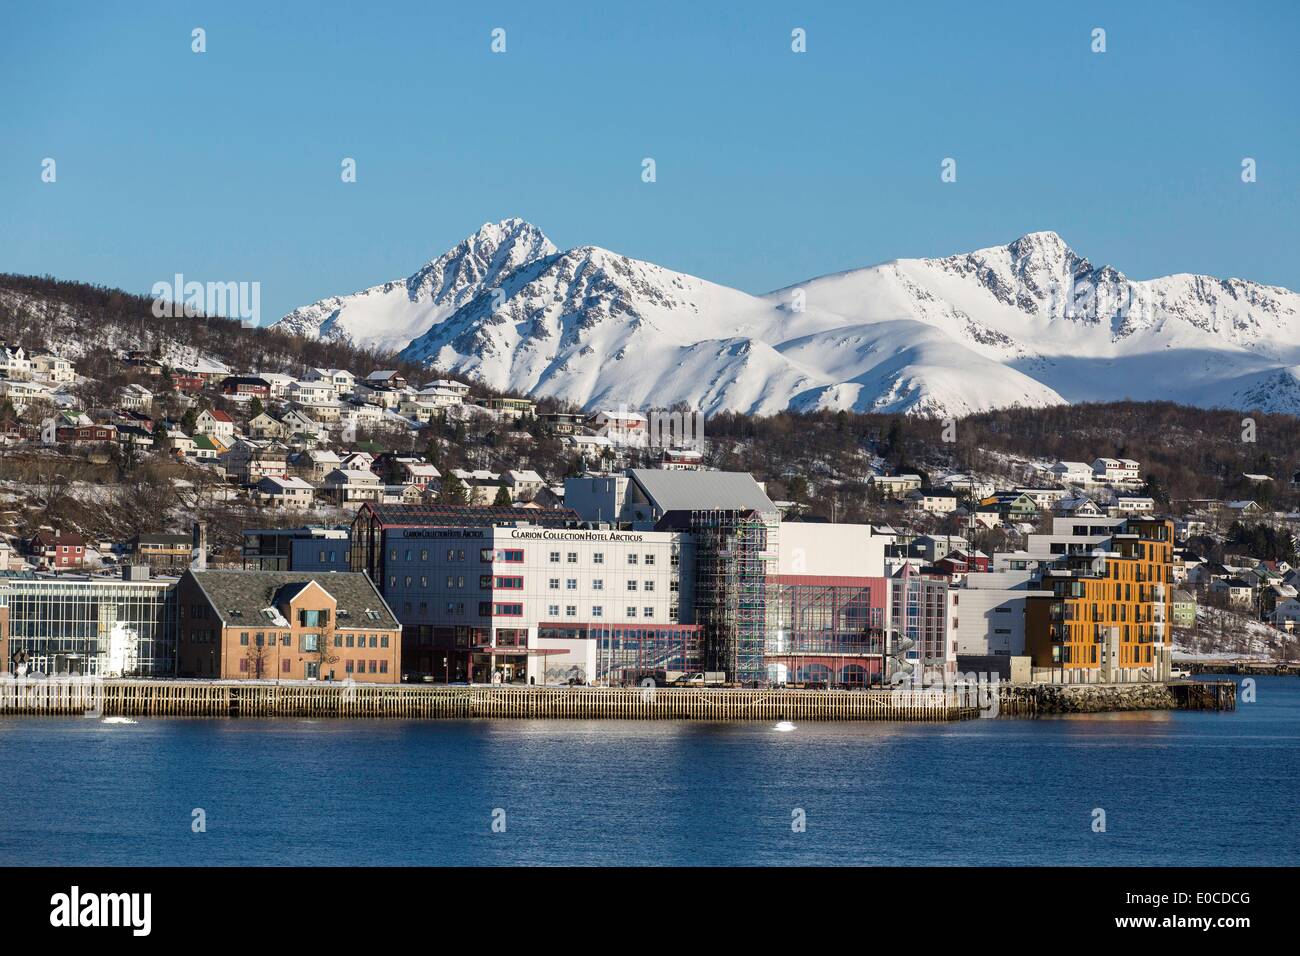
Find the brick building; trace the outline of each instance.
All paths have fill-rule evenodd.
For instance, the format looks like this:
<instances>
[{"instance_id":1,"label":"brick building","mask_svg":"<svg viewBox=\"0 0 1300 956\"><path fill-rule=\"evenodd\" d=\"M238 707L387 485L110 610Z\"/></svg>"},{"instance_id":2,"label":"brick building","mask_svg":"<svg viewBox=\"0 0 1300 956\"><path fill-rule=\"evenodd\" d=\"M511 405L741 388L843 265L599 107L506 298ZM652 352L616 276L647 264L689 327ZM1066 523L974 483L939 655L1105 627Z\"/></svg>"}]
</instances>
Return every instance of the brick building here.
<instances>
[{"instance_id":1,"label":"brick building","mask_svg":"<svg viewBox=\"0 0 1300 956\"><path fill-rule=\"evenodd\" d=\"M401 628L386 602L364 574L344 572L312 574L296 572L189 570L177 585L179 626L178 676L233 679L316 679L395 683L401 680Z\"/></svg>"}]
</instances>

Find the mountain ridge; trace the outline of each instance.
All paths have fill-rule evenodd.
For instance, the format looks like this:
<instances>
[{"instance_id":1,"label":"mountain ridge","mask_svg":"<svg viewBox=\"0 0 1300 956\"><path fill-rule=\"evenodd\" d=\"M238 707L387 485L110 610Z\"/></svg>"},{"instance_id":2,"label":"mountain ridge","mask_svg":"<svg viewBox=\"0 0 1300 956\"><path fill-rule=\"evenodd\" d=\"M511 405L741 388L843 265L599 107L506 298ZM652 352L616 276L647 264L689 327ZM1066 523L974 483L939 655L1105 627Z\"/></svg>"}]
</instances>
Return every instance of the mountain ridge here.
<instances>
[{"instance_id":1,"label":"mountain ridge","mask_svg":"<svg viewBox=\"0 0 1300 956\"><path fill-rule=\"evenodd\" d=\"M709 413L725 410L767 414L786 408L821 408L954 416L1011 406L1039 407L1081 401L1166 398L1196 405L1300 413L1300 295L1247 280L1184 274L1134 281L1112 265L1095 265L1052 230L1032 231L1008 243L938 258L900 259L820 276L758 296L587 244L560 251L540 229L518 218L489 224L407 277L301 307L274 324L296 334L393 349L406 359L478 377L495 388L570 400L585 407L625 403L631 406L686 404Z\"/></svg>"}]
</instances>

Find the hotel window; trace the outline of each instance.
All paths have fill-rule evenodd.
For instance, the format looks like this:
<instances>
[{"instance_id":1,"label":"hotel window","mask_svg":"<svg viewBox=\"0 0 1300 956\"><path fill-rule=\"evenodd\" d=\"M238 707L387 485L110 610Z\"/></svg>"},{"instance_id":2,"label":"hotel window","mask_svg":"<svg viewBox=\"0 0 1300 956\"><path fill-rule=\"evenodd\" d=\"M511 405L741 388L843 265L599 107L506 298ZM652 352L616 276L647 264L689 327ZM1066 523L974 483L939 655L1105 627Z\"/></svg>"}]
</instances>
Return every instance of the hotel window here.
<instances>
[{"instance_id":1,"label":"hotel window","mask_svg":"<svg viewBox=\"0 0 1300 956\"><path fill-rule=\"evenodd\" d=\"M592 557L593 563L598 564L604 564L604 557L603 552L595 552Z\"/></svg>"},{"instance_id":2,"label":"hotel window","mask_svg":"<svg viewBox=\"0 0 1300 956\"><path fill-rule=\"evenodd\" d=\"M629 618L633 618L637 617L637 610L635 606L628 606L626 609L626 616Z\"/></svg>"},{"instance_id":3,"label":"hotel window","mask_svg":"<svg viewBox=\"0 0 1300 956\"><path fill-rule=\"evenodd\" d=\"M420 559L423 563L428 561L428 550L423 548L420 552Z\"/></svg>"},{"instance_id":4,"label":"hotel window","mask_svg":"<svg viewBox=\"0 0 1300 956\"><path fill-rule=\"evenodd\" d=\"M369 673L376 673L377 669L377 660L373 659L369 661Z\"/></svg>"},{"instance_id":5,"label":"hotel window","mask_svg":"<svg viewBox=\"0 0 1300 956\"><path fill-rule=\"evenodd\" d=\"M249 663L247 659L241 659L239 663L240 663L240 671L246 673L249 669Z\"/></svg>"},{"instance_id":6,"label":"hotel window","mask_svg":"<svg viewBox=\"0 0 1300 956\"><path fill-rule=\"evenodd\" d=\"M342 647L342 637L336 633L333 640L333 647Z\"/></svg>"},{"instance_id":7,"label":"hotel window","mask_svg":"<svg viewBox=\"0 0 1300 956\"><path fill-rule=\"evenodd\" d=\"M428 588L428 577L425 575L420 575L420 588Z\"/></svg>"},{"instance_id":8,"label":"hotel window","mask_svg":"<svg viewBox=\"0 0 1300 956\"><path fill-rule=\"evenodd\" d=\"M648 553L644 555L644 565L651 566L655 564L655 555L652 553Z\"/></svg>"},{"instance_id":9,"label":"hotel window","mask_svg":"<svg viewBox=\"0 0 1300 956\"><path fill-rule=\"evenodd\" d=\"M560 579L556 578L550 578L548 581L548 585L549 589L560 589Z\"/></svg>"},{"instance_id":10,"label":"hotel window","mask_svg":"<svg viewBox=\"0 0 1300 956\"><path fill-rule=\"evenodd\" d=\"M249 632L241 632L240 637L240 644L246 647L249 643Z\"/></svg>"},{"instance_id":11,"label":"hotel window","mask_svg":"<svg viewBox=\"0 0 1300 956\"><path fill-rule=\"evenodd\" d=\"M381 648L389 648L389 635L383 635L380 640Z\"/></svg>"},{"instance_id":12,"label":"hotel window","mask_svg":"<svg viewBox=\"0 0 1300 956\"><path fill-rule=\"evenodd\" d=\"M574 564L578 562L578 556L577 552L567 552L567 563Z\"/></svg>"},{"instance_id":13,"label":"hotel window","mask_svg":"<svg viewBox=\"0 0 1300 956\"><path fill-rule=\"evenodd\" d=\"M345 662L345 672L351 674L354 670L354 666L353 661L350 659Z\"/></svg>"},{"instance_id":14,"label":"hotel window","mask_svg":"<svg viewBox=\"0 0 1300 956\"><path fill-rule=\"evenodd\" d=\"M629 553L627 556L627 565L638 565L638 555L635 553Z\"/></svg>"},{"instance_id":15,"label":"hotel window","mask_svg":"<svg viewBox=\"0 0 1300 956\"><path fill-rule=\"evenodd\" d=\"M599 618L603 617L603 606L599 605L593 605L591 610L591 614L593 618Z\"/></svg>"},{"instance_id":16,"label":"hotel window","mask_svg":"<svg viewBox=\"0 0 1300 956\"><path fill-rule=\"evenodd\" d=\"M603 590L603 579L592 579L592 589L598 591Z\"/></svg>"},{"instance_id":17,"label":"hotel window","mask_svg":"<svg viewBox=\"0 0 1300 956\"><path fill-rule=\"evenodd\" d=\"M559 605L548 605L548 616L553 618L559 616Z\"/></svg>"},{"instance_id":18,"label":"hotel window","mask_svg":"<svg viewBox=\"0 0 1300 956\"><path fill-rule=\"evenodd\" d=\"M386 659L379 662L379 672L386 674L388 671L388 662Z\"/></svg>"},{"instance_id":19,"label":"hotel window","mask_svg":"<svg viewBox=\"0 0 1300 956\"><path fill-rule=\"evenodd\" d=\"M281 669L282 673L289 673L291 664L289 658L284 658L281 663Z\"/></svg>"},{"instance_id":20,"label":"hotel window","mask_svg":"<svg viewBox=\"0 0 1300 956\"><path fill-rule=\"evenodd\" d=\"M577 579L566 579L566 590L577 590Z\"/></svg>"},{"instance_id":21,"label":"hotel window","mask_svg":"<svg viewBox=\"0 0 1300 956\"><path fill-rule=\"evenodd\" d=\"M638 581L630 579L626 583L626 590L630 592L637 591L638 589Z\"/></svg>"},{"instance_id":22,"label":"hotel window","mask_svg":"<svg viewBox=\"0 0 1300 956\"><path fill-rule=\"evenodd\" d=\"M653 592L655 589L655 582L652 580L645 580L643 583L643 590L647 592Z\"/></svg>"},{"instance_id":23,"label":"hotel window","mask_svg":"<svg viewBox=\"0 0 1300 956\"><path fill-rule=\"evenodd\" d=\"M565 607L565 617L576 617L576 606L569 605Z\"/></svg>"},{"instance_id":24,"label":"hotel window","mask_svg":"<svg viewBox=\"0 0 1300 956\"><path fill-rule=\"evenodd\" d=\"M302 649L306 652L316 652L319 648L319 635L314 633L302 634Z\"/></svg>"},{"instance_id":25,"label":"hotel window","mask_svg":"<svg viewBox=\"0 0 1300 956\"><path fill-rule=\"evenodd\" d=\"M560 563L560 552L554 551L549 553L549 559L550 563Z\"/></svg>"},{"instance_id":26,"label":"hotel window","mask_svg":"<svg viewBox=\"0 0 1300 956\"><path fill-rule=\"evenodd\" d=\"M346 636L346 647L351 648L354 646L354 636L350 634Z\"/></svg>"},{"instance_id":27,"label":"hotel window","mask_svg":"<svg viewBox=\"0 0 1300 956\"><path fill-rule=\"evenodd\" d=\"M648 619L654 617L654 608L650 606L646 606L642 608L643 612L643 617Z\"/></svg>"}]
</instances>

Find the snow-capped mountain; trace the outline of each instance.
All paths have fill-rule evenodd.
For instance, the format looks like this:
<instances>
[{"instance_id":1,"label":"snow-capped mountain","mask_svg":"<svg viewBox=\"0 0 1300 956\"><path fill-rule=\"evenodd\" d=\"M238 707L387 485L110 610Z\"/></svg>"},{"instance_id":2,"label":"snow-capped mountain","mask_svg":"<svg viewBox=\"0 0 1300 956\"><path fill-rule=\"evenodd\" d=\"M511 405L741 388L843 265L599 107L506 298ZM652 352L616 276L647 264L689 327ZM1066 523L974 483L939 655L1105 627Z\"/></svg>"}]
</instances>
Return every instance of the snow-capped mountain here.
<instances>
[{"instance_id":1,"label":"snow-capped mountain","mask_svg":"<svg viewBox=\"0 0 1300 956\"><path fill-rule=\"evenodd\" d=\"M496 224L486 224L476 233L405 279L390 281L351 295L327 298L286 315L274 324L296 334L394 350L399 350L426 329L448 317L482 290L493 286L521 266L557 251L539 229L519 219L509 219Z\"/></svg>"},{"instance_id":2,"label":"snow-capped mountain","mask_svg":"<svg viewBox=\"0 0 1300 956\"><path fill-rule=\"evenodd\" d=\"M536 228L517 219L489 225L409 278L298 309L277 323L299 333L402 350L403 357L477 376L495 387L598 406L663 407L682 402L710 413L726 409L768 414L787 407L845 409L959 416L991 408L1095 400L1168 398L1190 404L1300 412L1300 295L1244 280L1181 275L1136 282L1110 266L1095 267L1052 232L1031 233L1009 244L944 258L899 260L826 276L759 297L591 246L561 252Z\"/></svg>"}]
</instances>

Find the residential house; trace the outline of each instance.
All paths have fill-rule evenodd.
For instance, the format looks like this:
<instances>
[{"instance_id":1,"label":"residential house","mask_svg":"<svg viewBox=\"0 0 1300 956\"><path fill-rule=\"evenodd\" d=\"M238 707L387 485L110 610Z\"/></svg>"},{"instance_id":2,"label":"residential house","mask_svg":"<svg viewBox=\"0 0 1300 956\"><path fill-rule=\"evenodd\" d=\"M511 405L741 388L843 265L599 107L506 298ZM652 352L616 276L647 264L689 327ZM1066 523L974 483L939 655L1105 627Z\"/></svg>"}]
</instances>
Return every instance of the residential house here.
<instances>
[{"instance_id":1,"label":"residential house","mask_svg":"<svg viewBox=\"0 0 1300 956\"><path fill-rule=\"evenodd\" d=\"M600 410L589 419L588 425L596 434L607 437L615 444L636 447L645 446L649 441L649 422L647 416L639 412L624 410Z\"/></svg>"},{"instance_id":2,"label":"residential house","mask_svg":"<svg viewBox=\"0 0 1300 956\"><path fill-rule=\"evenodd\" d=\"M325 475L323 491L341 505L364 501L380 502L383 496L383 486L379 476L370 471L348 470L337 468Z\"/></svg>"},{"instance_id":3,"label":"residential house","mask_svg":"<svg viewBox=\"0 0 1300 956\"><path fill-rule=\"evenodd\" d=\"M1112 484L1127 484L1140 482L1140 463L1133 459L1103 457L1095 459L1092 465L1094 481Z\"/></svg>"},{"instance_id":4,"label":"residential house","mask_svg":"<svg viewBox=\"0 0 1300 956\"><path fill-rule=\"evenodd\" d=\"M235 437L236 429L235 422L229 413L214 409L204 409L196 415L194 433L208 435L221 439L224 444L228 446L232 443Z\"/></svg>"},{"instance_id":5,"label":"residential house","mask_svg":"<svg viewBox=\"0 0 1300 956\"><path fill-rule=\"evenodd\" d=\"M327 381L300 381L293 382L289 392L289 399L295 403L307 408L313 408L336 405L337 399L332 383Z\"/></svg>"},{"instance_id":6,"label":"residential house","mask_svg":"<svg viewBox=\"0 0 1300 956\"><path fill-rule=\"evenodd\" d=\"M366 386L385 386L395 389L405 388L408 382L397 370L376 370L367 375L365 380Z\"/></svg>"},{"instance_id":7,"label":"residential house","mask_svg":"<svg viewBox=\"0 0 1300 956\"><path fill-rule=\"evenodd\" d=\"M1073 461L1057 461L1048 470L1054 477L1056 481L1062 484L1082 486L1092 484L1096 480L1093 466L1083 462Z\"/></svg>"},{"instance_id":8,"label":"residential house","mask_svg":"<svg viewBox=\"0 0 1300 956\"><path fill-rule=\"evenodd\" d=\"M513 502L523 502L532 500L545 486L545 482L535 470L516 470L512 469L505 472L503 476Z\"/></svg>"},{"instance_id":9,"label":"residential house","mask_svg":"<svg viewBox=\"0 0 1300 956\"><path fill-rule=\"evenodd\" d=\"M283 439L289 437L289 430L285 424L266 412L262 412L248 421L246 428L247 434L251 437L257 439Z\"/></svg>"},{"instance_id":10,"label":"residential house","mask_svg":"<svg viewBox=\"0 0 1300 956\"><path fill-rule=\"evenodd\" d=\"M86 555L86 541L81 535L71 533L42 530L37 532L29 542L29 553L39 566L52 569L79 568L83 566Z\"/></svg>"},{"instance_id":11,"label":"residential house","mask_svg":"<svg viewBox=\"0 0 1300 956\"><path fill-rule=\"evenodd\" d=\"M38 353L32 357L32 371L35 376L54 384L69 384L76 380L75 368L72 362L52 353Z\"/></svg>"},{"instance_id":12,"label":"residential house","mask_svg":"<svg viewBox=\"0 0 1300 956\"><path fill-rule=\"evenodd\" d=\"M152 570L162 570L188 567L193 557L193 537L188 534L155 533L137 535L128 543L128 554L133 564L147 564Z\"/></svg>"},{"instance_id":13,"label":"residential house","mask_svg":"<svg viewBox=\"0 0 1300 956\"><path fill-rule=\"evenodd\" d=\"M220 388L222 393L227 396L239 400L249 400L256 398L263 402L269 401L271 394L271 384L260 376L249 376L237 375L227 377L221 381Z\"/></svg>"},{"instance_id":14,"label":"residential house","mask_svg":"<svg viewBox=\"0 0 1300 956\"><path fill-rule=\"evenodd\" d=\"M326 475L341 467L341 459L335 452L323 449L312 449L299 453L294 460L294 467L303 477L310 481L317 482L323 481Z\"/></svg>"},{"instance_id":15,"label":"residential house","mask_svg":"<svg viewBox=\"0 0 1300 956\"><path fill-rule=\"evenodd\" d=\"M1173 593L1171 617L1173 627L1185 629L1193 628L1196 623L1197 603L1194 595L1184 589L1176 588Z\"/></svg>"},{"instance_id":16,"label":"residential house","mask_svg":"<svg viewBox=\"0 0 1300 956\"><path fill-rule=\"evenodd\" d=\"M534 402L525 399L505 397L495 397L486 399L484 404L486 408L497 413L499 418L518 419L534 415Z\"/></svg>"},{"instance_id":17,"label":"residential house","mask_svg":"<svg viewBox=\"0 0 1300 956\"><path fill-rule=\"evenodd\" d=\"M287 449L277 442L238 438L232 444L224 457L224 464L228 477L246 485L255 484L264 477L283 477L287 475Z\"/></svg>"},{"instance_id":18,"label":"residential house","mask_svg":"<svg viewBox=\"0 0 1300 956\"><path fill-rule=\"evenodd\" d=\"M876 489L885 497L900 499L904 498L909 492L920 489L923 482L919 475L911 473L895 475L873 475L869 477L868 484Z\"/></svg>"},{"instance_id":19,"label":"residential house","mask_svg":"<svg viewBox=\"0 0 1300 956\"><path fill-rule=\"evenodd\" d=\"M951 490L931 488L920 488L908 493L907 499L916 509L932 514L945 515L957 510L957 496Z\"/></svg>"},{"instance_id":20,"label":"residential house","mask_svg":"<svg viewBox=\"0 0 1300 956\"><path fill-rule=\"evenodd\" d=\"M298 476L267 476L260 479L254 486L254 495L257 500L268 506L296 510L312 508L316 489L312 484Z\"/></svg>"}]
</instances>

